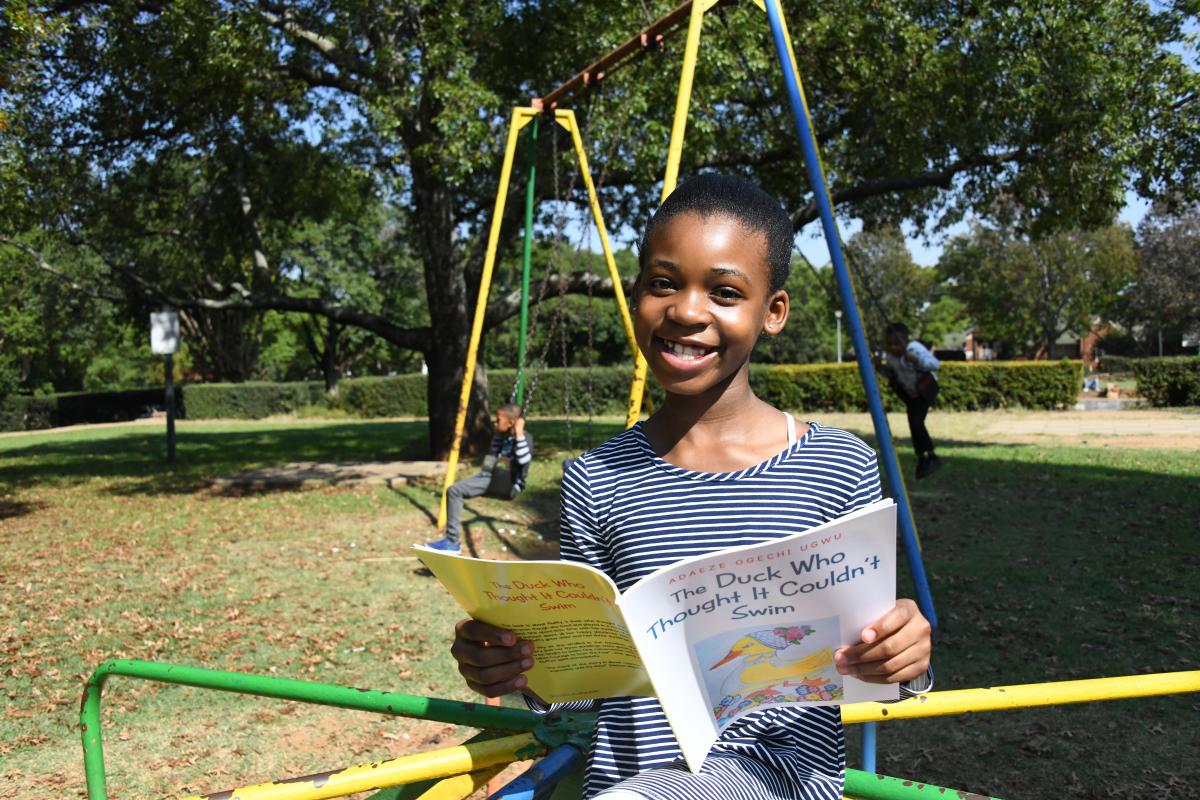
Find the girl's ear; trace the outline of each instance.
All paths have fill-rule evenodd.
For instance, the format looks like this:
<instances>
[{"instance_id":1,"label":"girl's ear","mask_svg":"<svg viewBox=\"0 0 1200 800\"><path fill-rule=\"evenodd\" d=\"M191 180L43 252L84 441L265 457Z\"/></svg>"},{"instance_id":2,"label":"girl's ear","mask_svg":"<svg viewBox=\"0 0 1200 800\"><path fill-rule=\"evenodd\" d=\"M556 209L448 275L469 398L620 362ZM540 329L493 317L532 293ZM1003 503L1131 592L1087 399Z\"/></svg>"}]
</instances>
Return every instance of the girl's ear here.
<instances>
[{"instance_id":1,"label":"girl's ear","mask_svg":"<svg viewBox=\"0 0 1200 800\"><path fill-rule=\"evenodd\" d=\"M763 324L763 333L769 336L779 335L786 323L790 308L790 298L786 291L780 290L771 295L767 301L767 314Z\"/></svg>"}]
</instances>

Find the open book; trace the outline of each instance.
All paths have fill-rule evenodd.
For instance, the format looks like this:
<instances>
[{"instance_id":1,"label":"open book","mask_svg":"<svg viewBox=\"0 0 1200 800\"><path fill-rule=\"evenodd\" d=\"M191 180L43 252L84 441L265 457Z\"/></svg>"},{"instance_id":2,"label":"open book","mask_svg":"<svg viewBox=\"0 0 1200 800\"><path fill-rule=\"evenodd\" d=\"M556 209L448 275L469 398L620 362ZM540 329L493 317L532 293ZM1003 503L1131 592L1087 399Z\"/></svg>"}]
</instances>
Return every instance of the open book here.
<instances>
[{"instance_id":1,"label":"open book","mask_svg":"<svg viewBox=\"0 0 1200 800\"><path fill-rule=\"evenodd\" d=\"M858 643L861 630L895 606L896 507L884 499L841 518L788 537L687 559L648 575L621 595L607 574L584 564L557 561L488 561L417 547L418 555L472 618L506 629L534 643L534 666L526 673L530 689L549 703L619 696L657 696L691 770L696 771L725 726L750 710L797 704L821 705L899 699L899 686L868 683L837 673L832 656L839 647Z\"/></svg>"}]
</instances>

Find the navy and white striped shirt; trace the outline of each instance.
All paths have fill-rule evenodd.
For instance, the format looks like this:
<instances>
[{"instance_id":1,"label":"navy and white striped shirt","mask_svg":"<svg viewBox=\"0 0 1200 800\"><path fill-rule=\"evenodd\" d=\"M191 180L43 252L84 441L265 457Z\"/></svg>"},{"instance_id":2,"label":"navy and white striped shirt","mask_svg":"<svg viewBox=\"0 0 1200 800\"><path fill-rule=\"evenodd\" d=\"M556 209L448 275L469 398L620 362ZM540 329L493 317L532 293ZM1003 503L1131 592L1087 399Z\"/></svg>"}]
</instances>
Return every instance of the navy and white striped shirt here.
<instances>
[{"instance_id":1,"label":"navy and white striped shirt","mask_svg":"<svg viewBox=\"0 0 1200 800\"><path fill-rule=\"evenodd\" d=\"M880 499L881 491L875 453L855 435L814 423L801 439L766 461L736 472L701 473L674 466L656 455L639 424L572 462L562 481L561 559L587 563L606 572L622 592L650 573L688 557L779 538L814 527ZM656 800L718 800L777 798L836 800L841 797L846 753L838 706L772 708L746 714L727 727L705 761L700 775L688 774L668 722L655 698L620 697L564 706L600 710L584 795L589 797L615 783Z\"/></svg>"},{"instance_id":2,"label":"navy and white striped shirt","mask_svg":"<svg viewBox=\"0 0 1200 800\"><path fill-rule=\"evenodd\" d=\"M511 463L512 486L517 492L522 490L532 458L533 438L531 433L525 432L523 436L519 438L513 435L494 434L490 451L492 455L510 459Z\"/></svg>"}]
</instances>

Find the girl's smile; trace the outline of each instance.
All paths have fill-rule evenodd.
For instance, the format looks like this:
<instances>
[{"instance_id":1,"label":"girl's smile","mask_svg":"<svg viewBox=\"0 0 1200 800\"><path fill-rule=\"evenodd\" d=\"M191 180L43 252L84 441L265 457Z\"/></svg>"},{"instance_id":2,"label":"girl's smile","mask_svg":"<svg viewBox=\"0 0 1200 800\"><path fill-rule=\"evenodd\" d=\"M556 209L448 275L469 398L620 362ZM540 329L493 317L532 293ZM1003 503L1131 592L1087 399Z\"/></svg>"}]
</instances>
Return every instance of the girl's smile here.
<instances>
[{"instance_id":1,"label":"girl's smile","mask_svg":"<svg viewBox=\"0 0 1200 800\"><path fill-rule=\"evenodd\" d=\"M707 366L717 355L717 348L701 344L684 341L674 341L665 339L659 336L653 336L653 345L660 351L664 360L677 370L684 371L700 370Z\"/></svg>"}]
</instances>

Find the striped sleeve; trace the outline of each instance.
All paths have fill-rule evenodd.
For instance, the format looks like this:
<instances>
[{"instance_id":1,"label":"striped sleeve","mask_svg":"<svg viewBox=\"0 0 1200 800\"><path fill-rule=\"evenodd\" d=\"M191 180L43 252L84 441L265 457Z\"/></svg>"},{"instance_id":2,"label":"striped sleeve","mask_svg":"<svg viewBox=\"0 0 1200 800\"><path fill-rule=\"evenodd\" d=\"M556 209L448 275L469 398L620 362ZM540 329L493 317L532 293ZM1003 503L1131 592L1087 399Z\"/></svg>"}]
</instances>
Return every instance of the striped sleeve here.
<instances>
[{"instance_id":1,"label":"striped sleeve","mask_svg":"<svg viewBox=\"0 0 1200 800\"><path fill-rule=\"evenodd\" d=\"M588 475L587 456L571 461L562 478L560 509L560 559L589 565L604 572L610 576L616 574L608 550L603 544L595 518L591 483Z\"/></svg>"},{"instance_id":2,"label":"striped sleeve","mask_svg":"<svg viewBox=\"0 0 1200 800\"><path fill-rule=\"evenodd\" d=\"M499 455L502 449L505 437L499 433L493 434L490 451L491 455Z\"/></svg>"},{"instance_id":3,"label":"striped sleeve","mask_svg":"<svg viewBox=\"0 0 1200 800\"><path fill-rule=\"evenodd\" d=\"M874 451L863 445L865 451L859 470L858 479L842 511L840 516L862 508L882 498L880 475L877 458Z\"/></svg>"},{"instance_id":4,"label":"striped sleeve","mask_svg":"<svg viewBox=\"0 0 1200 800\"><path fill-rule=\"evenodd\" d=\"M517 464L522 465L529 464L532 459L532 434L526 433L522 437L516 438L514 454L515 458Z\"/></svg>"}]
</instances>

